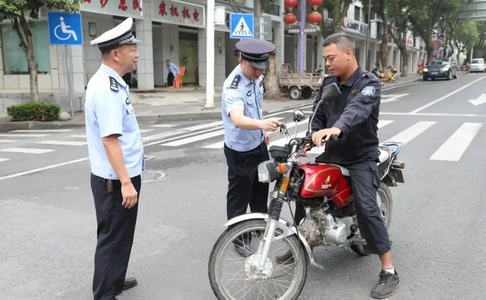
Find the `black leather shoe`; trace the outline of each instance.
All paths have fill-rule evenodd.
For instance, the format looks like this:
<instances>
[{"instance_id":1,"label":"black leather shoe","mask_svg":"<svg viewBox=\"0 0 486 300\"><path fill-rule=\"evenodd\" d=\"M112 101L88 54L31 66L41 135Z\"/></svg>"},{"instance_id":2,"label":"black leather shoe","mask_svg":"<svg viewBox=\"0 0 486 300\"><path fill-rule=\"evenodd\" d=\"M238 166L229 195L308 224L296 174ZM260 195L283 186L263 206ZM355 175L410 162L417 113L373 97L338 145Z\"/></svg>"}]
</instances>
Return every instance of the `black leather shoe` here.
<instances>
[{"instance_id":1,"label":"black leather shoe","mask_svg":"<svg viewBox=\"0 0 486 300\"><path fill-rule=\"evenodd\" d=\"M127 290L136 286L138 283L136 279L137 278L126 278L125 282L124 283L122 291L115 293L115 296L117 296L121 294L123 290Z\"/></svg>"}]
</instances>

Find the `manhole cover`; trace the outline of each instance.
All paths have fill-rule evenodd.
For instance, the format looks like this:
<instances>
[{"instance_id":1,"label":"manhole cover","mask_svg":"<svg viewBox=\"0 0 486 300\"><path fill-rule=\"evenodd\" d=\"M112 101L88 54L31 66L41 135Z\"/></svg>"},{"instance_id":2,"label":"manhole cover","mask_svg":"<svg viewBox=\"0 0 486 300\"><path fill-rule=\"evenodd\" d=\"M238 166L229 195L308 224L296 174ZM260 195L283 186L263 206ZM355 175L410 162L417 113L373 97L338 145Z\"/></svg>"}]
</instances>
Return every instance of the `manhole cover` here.
<instances>
[{"instance_id":1,"label":"manhole cover","mask_svg":"<svg viewBox=\"0 0 486 300\"><path fill-rule=\"evenodd\" d=\"M141 179L142 177L142 182L146 182L157 181L163 180L167 175L164 172L152 170L147 170L143 172L142 171Z\"/></svg>"}]
</instances>

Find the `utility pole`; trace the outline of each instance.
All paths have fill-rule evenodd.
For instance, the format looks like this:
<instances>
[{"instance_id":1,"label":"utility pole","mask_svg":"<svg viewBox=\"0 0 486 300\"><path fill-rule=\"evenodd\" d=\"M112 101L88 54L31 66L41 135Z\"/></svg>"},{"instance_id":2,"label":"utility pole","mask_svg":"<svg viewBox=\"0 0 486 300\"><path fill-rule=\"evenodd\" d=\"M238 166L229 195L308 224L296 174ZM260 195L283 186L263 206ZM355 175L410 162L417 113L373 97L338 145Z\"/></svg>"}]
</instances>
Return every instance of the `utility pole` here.
<instances>
[{"instance_id":1,"label":"utility pole","mask_svg":"<svg viewBox=\"0 0 486 300\"><path fill-rule=\"evenodd\" d=\"M206 103L205 108L210 109L215 107L214 102L214 98L215 92L214 88L215 66L215 4L215 0L207 0L207 16L206 39L206 78Z\"/></svg>"}]
</instances>

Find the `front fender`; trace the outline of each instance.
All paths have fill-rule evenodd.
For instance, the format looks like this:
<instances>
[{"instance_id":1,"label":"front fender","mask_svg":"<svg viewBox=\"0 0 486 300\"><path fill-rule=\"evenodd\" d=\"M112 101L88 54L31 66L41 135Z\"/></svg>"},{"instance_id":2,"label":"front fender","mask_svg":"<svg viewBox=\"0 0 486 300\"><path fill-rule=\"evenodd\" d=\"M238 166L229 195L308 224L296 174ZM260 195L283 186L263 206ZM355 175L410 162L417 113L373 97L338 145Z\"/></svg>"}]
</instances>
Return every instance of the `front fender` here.
<instances>
[{"instance_id":1,"label":"front fender","mask_svg":"<svg viewBox=\"0 0 486 300\"><path fill-rule=\"evenodd\" d=\"M277 224L277 228L279 228L288 236L293 234L297 235L299 239L304 247L311 263L315 267L322 269L324 269L323 266L316 262L311 248L303 235L298 233L298 229L289 222L284 219L280 218ZM246 214L240 215L231 219L226 222L225 226L231 226L244 221L251 220L265 220L267 223L269 220L269 215L264 213L250 213Z\"/></svg>"}]
</instances>

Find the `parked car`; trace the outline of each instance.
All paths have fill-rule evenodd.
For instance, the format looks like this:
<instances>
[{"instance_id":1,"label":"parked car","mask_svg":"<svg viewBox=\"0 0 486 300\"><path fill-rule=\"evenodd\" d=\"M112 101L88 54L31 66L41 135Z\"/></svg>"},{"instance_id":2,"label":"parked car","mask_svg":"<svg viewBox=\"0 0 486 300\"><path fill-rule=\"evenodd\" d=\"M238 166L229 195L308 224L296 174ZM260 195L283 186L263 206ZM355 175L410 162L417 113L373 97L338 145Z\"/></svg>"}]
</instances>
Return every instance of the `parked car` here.
<instances>
[{"instance_id":1,"label":"parked car","mask_svg":"<svg viewBox=\"0 0 486 300\"><path fill-rule=\"evenodd\" d=\"M452 78L457 79L458 75L458 67L454 59L450 58L435 58L427 64L423 71L423 81L427 81L430 77L433 80L437 78L445 78L451 80Z\"/></svg>"},{"instance_id":2,"label":"parked car","mask_svg":"<svg viewBox=\"0 0 486 300\"><path fill-rule=\"evenodd\" d=\"M485 63L483 58L474 58L471 63L469 69L470 73L477 72L486 72L486 68Z\"/></svg>"}]
</instances>

